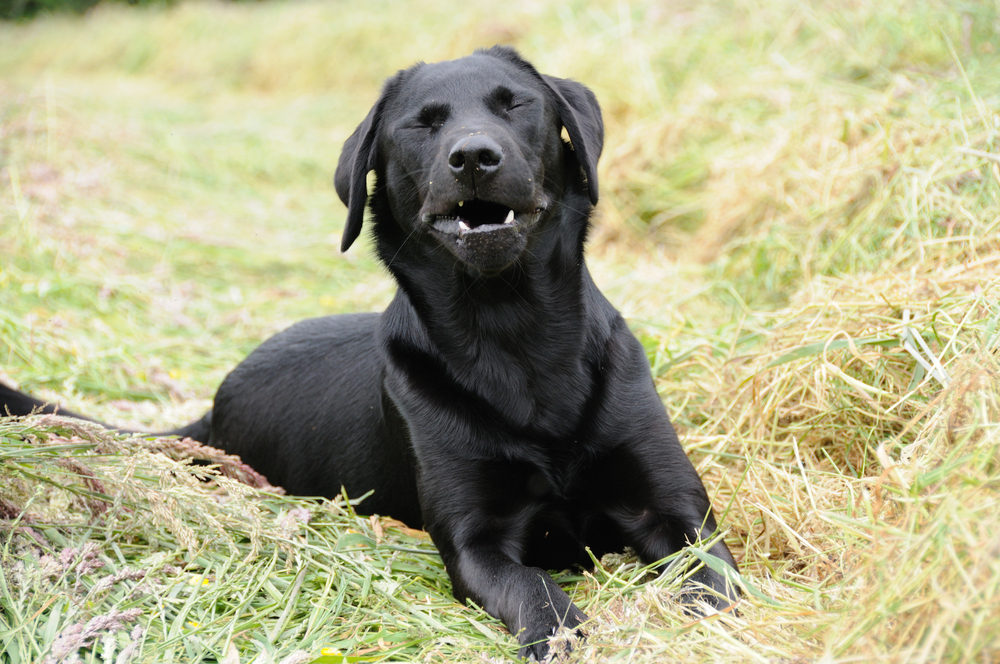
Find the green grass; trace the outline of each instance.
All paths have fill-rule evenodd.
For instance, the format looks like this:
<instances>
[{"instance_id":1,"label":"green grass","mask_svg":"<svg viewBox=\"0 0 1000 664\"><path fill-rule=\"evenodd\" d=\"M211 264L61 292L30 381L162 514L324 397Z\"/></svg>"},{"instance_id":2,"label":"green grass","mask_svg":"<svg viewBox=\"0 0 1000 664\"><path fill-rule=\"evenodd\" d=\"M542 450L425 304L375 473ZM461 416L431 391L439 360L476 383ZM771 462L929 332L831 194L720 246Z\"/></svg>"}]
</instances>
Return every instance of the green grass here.
<instances>
[{"instance_id":1,"label":"green grass","mask_svg":"<svg viewBox=\"0 0 1000 664\"><path fill-rule=\"evenodd\" d=\"M737 614L691 622L671 601L681 579L647 575L631 557L606 557L592 573L564 572L556 576L593 620L567 662L801 661L966 662L1000 658L1000 432L1000 4L994 2L638 2L511 3L498 14L489 3L369 3L360 9L343 2L195 3L144 8L103 5L83 17L55 16L0 28L0 378L95 417L138 428L172 427L201 415L223 375L263 339L303 317L382 308L394 290L366 240L341 256L338 238L345 213L330 184L340 146L368 109L385 77L415 61L455 57L496 42L514 44L543 71L585 81L606 110L607 142L601 164L602 197L587 260L599 285L626 316L647 349L661 394L714 500L749 590ZM517 651L513 640L485 612L455 604L439 559L421 534L353 515L344 501L318 504L246 488L244 469L222 458L224 477L184 463L185 447L124 439L49 418L0 422L0 662L55 660L73 637L92 633L83 661L112 662L134 642L134 661L306 661L335 652L363 661L506 661Z\"/></svg>"}]
</instances>

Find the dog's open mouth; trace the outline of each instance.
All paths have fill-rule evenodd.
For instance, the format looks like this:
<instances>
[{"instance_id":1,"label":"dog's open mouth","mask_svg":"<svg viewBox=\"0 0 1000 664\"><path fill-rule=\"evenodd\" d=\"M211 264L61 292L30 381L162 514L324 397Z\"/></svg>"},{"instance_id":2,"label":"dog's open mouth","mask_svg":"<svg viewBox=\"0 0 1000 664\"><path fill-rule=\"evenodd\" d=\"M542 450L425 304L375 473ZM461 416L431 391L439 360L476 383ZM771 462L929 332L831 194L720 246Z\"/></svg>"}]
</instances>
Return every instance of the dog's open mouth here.
<instances>
[{"instance_id":1,"label":"dog's open mouth","mask_svg":"<svg viewBox=\"0 0 1000 664\"><path fill-rule=\"evenodd\" d=\"M533 225L538 219L542 212L541 208L525 213L520 213L502 204L478 199L459 201L447 214L433 215L427 222L438 232L462 237L470 233L487 233L503 229L518 230Z\"/></svg>"}]
</instances>

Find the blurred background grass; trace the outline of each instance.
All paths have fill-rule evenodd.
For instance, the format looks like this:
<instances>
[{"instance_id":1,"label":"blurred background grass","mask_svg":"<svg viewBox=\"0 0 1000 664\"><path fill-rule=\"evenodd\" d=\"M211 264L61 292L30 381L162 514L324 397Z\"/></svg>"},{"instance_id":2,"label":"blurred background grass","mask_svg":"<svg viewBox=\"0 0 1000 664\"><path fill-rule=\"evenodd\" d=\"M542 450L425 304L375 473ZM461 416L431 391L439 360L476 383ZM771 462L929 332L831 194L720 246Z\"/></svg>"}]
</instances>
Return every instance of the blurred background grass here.
<instances>
[{"instance_id":1,"label":"blurred background grass","mask_svg":"<svg viewBox=\"0 0 1000 664\"><path fill-rule=\"evenodd\" d=\"M265 337L306 316L382 308L394 289L365 242L341 256L338 236L345 212L330 183L341 144L368 110L386 76L417 61L452 58L495 43L513 44L542 71L583 81L595 91L605 112L607 141L600 167L602 193L588 259L593 274L645 343L663 397L731 530L728 537L749 579L783 602L781 610L749 600L735 626L687 625L654 597L620 603L605 582L578 587L604 636L577 657L600 662L614 652L656 662L667 634L677 661L772 660L995 661L1000 621L997 435L1000 228L1000 2L893 1L529 2L406 3L367 2L100 4L80 16L65 12L0 26L0 377L53 401L116 423L138 427L170 427L201 415L224 374ZM945 372L936 379L902 343Z\"/></svg>"}]
</instances>

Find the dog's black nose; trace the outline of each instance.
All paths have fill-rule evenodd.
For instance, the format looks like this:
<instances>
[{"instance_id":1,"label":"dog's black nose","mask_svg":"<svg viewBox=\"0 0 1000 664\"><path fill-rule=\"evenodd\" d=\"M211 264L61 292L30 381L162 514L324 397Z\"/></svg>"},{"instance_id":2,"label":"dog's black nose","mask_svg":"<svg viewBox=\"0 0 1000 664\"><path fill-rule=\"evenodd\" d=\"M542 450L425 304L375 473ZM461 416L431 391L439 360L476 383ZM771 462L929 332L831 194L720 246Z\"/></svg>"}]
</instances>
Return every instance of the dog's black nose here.
<instances>
[{"instance_id":1,"label":"dog's black nose","mask_svg":"<svg viewBox=\"0 0 1000 664\"><path fill-rule=\"evenodd\" d=\"M454 144L449 154L448 161L451 171L456 175L483 175L491 173L499 169L503 160L503 151L499 144L488 136L484 135L464 136Z\"/></svg>"}]
</instances>

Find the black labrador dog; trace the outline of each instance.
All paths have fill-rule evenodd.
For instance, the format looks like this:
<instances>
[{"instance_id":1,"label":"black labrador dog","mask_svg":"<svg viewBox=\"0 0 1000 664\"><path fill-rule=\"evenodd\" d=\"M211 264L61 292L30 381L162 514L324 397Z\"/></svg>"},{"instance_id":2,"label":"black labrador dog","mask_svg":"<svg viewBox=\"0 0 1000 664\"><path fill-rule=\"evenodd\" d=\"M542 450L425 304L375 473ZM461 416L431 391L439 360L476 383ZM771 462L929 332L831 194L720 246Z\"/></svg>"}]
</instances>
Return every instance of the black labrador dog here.
<instances>
[{"instance_id":1,"label":"black labrador dog","mask_svg":"<svg viewBox=\"0 0 1000 664\"><path fill-rule=\"evenodd\" d=\"M621 317L593 283L584 261L584 244L598 191L596 164L604 143L601 112L593 93L578 82L542 75L512 49L495 47L458 60L413 66L388 79L375 106L346 142L334 177L337 191L349 210L341 248L346 251L360 234L367 206L378 255L398 283L398 291L385 313L334 316L303 321L265 342L225 378L205 418L174 432L233 453L291 493L323 496L373 494L359 505L359 512L387 514L429 531L448 569L456 599L472 600L503 621L520 642L522 656L542 659L558 626L577 627L587 618L543 570L590 563L585 546L597 556L631 546L649 563L713 535L717 527L704 486L683 451L654 386L646 354ZM704 566L690 580L711 590L699 595L721 608L738 595L720 574ZM0 409L23 415L41 402L6 389L0 393ZM709 552L735 569L734 557L720 540ZM374 170L374 189L369 194L365 178Z\"/></svg>"}]
</instances>

